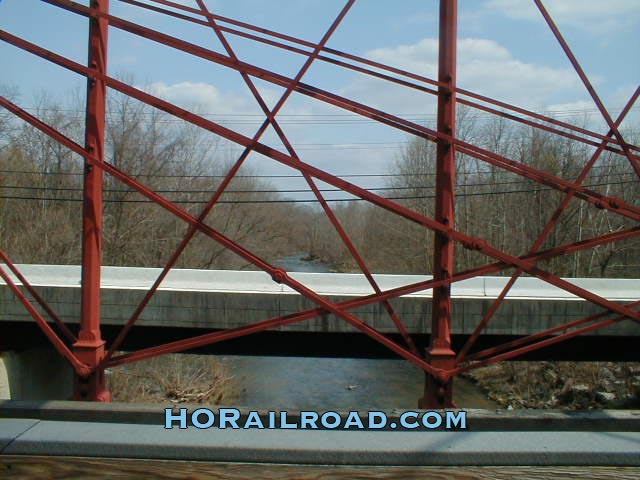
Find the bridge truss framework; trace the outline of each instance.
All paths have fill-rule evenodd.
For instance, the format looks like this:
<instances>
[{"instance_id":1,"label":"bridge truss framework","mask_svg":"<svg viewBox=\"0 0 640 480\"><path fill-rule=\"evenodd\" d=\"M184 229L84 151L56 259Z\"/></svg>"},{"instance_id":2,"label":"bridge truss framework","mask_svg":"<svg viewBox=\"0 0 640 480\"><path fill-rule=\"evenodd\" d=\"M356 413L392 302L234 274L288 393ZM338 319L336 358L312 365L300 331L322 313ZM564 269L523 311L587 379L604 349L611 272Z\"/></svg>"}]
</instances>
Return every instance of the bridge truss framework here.
<instances>
[{"instance_id":1,"label":"bridge truss framework","mask_svg":"<svg viewBox=\"0 0 640 480\"><path fill-rule=\"evenodd\" d=\"M436 80L326 46L356 0L348 0L320 41L316 43L215 14L200 0L197 9L167 0L116 0L162 15L210 28L227 53L222 54L109 14L110 0L92 0L89 7L67 0L41 0L89 19L89 55L87 67L0 29L0 40L87 78L87 93L85 146L80 145L4 97L0 97L1 106L84 158L82 261L82 302L79 334L74 335L16 267L7 254L0 249L0 274L60 354L70 362L77 375L75 399L109 401L111 397L105 382L105 369L163 354L188 350L316 317L329 312L426 371L425 395L419 402L423 408L452 407L452 379L459 374L478 367L505 360L626 320L640 322L639 301L621 305L577 286L537 266L537 262L640 235L640 226L542 250L541 248L574 198L639 222L640 208L583 187L583 183L603 151L625 156L640 179L639 147L625 141L618 128L640 94L638 86L616 120L611 116L541 0L532 0L579 76L610 130L602 134L457 87L456 78L457 0L440 0L439 35L439 72ZM204 222L252 150L300 172L375 293L334 304ZM204 234L316 304L316 308L123 354L117 350L197 231ZM427 140L437 144L435 218L428 217L302 161L275 117L294 92ZM106 89L113 89L245 147L200 214L196 217L105 159ZM102 250L103 175L107 173L187 223L189 230L154 283L113 342L106 346L100 331L100 273ZM264 122L251 138L107 75L108 28L119 29L238 72L266 116ZM456 153L461 153L564 193L564 198L525 256L515 256L455 229ZM319 180L435 232L434 279L382 291L361 255L317 186ZM595 151L576 179L567 180L459 139L455 124L457 103L595 147ZM519 276L526 272L602 308L602 312L480 351L471 350ZM437 129L435 130L301 81L313 62L327 63L438 97ZM513 275L460 351L452 350L450 325L452 312L451 285L462 280L511 268L516 268ZM389 301L396 297L433 288L431 342L427 352L419 351ZM306 60L293 79L239 60L228 37L240 37L305 56ZM388 313L405 342L396 343L349 311L355 308L379 302ZM465 271L455 271L454 245L481 252L493 262ZM273 108L269 108L253 82L254 77L286 89ZM260 142L262 135L271 125L288 152L283 153ZM9 270L21 282L22 289L13 280ZM36 306L46 313L55 329Z\"/></svg>"}]
</instances>

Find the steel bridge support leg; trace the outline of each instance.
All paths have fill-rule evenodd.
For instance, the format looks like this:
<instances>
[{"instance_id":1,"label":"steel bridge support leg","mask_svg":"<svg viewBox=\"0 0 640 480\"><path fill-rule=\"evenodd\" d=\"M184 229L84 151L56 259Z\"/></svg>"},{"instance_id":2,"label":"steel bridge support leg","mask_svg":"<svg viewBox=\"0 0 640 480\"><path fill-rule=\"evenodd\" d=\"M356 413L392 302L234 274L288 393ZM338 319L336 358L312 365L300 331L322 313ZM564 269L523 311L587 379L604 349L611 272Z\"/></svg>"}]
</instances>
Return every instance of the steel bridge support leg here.
<instances>
[{"instance_id":1,"label":"steel bridge support leg","mask_svg":"<svg viewBox=\"0 0 640 480\"><path fill-rule=\"evenodd\" d=\"M457 0L440 0L439 45L439 67L438 80L444 85L438 88L438 131L455 138L456 107L455 96L456 74L457 16ZM451 323L452 313L451 288L449 284L433 289L431 337L427 358L433 367L449 371L455 367L455 354L451 347ZM456 168L455 150L451 140L441 140L437 143L436 164L436 188L435 219L454 229ZM436 377L430 374L426 374L424 397L419 400L419 408L445 408L453 406L452 395L453 379L447 376ZM434 242L434 280L450 279L454 272L454 242L441 232L436 232Z\"/></svg>"},{"instance_id":2,"label":"steel bridge support leg","mask_svg":"<svg viewBox=\"0 0 640 480\"><path fill-rule=\"evenodd\" d=\"M80 329L77 342L73 346L74 352L81 361L93 369L99 365L105 353L105 342L101 337L100 320L101 312L100 287L102 251L103 209L103 170L85 162L83 197L82 268L82 289ZM86 149L94 153L99 160L104 161L105 122L106 108L106 86L105 81L88 79L85 136ZM89 18L88 66L103 74L107 73L108 24L105 18ZM107 388L103 369L98 368L86 377L76 375L74 399L107 402L111 400L111 395ZM109 0L92 0L91 6L106 15L109 11Z\"/></svg>"}]
</instances>

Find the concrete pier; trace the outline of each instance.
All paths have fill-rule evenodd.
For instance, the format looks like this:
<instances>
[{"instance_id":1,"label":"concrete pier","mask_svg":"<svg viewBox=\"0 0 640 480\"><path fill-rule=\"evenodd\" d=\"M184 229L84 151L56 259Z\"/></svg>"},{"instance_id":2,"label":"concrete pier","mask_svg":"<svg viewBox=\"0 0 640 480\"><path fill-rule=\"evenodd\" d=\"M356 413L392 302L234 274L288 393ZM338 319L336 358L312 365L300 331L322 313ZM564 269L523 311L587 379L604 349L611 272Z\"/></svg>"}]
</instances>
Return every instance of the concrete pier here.
<instances>
[{"instance_id":1,"label":"concrete pier","mask_svg":"<svg viewBox=\"0 0 640 480\"><path fill-rule=\"evenodd\" d=\"M34 348L21 351L8 351L0 352L0 399L27 400L66 400L70 398L73 392L73 370L68 362L52 348Z\"/></svg>"}]
</instances>

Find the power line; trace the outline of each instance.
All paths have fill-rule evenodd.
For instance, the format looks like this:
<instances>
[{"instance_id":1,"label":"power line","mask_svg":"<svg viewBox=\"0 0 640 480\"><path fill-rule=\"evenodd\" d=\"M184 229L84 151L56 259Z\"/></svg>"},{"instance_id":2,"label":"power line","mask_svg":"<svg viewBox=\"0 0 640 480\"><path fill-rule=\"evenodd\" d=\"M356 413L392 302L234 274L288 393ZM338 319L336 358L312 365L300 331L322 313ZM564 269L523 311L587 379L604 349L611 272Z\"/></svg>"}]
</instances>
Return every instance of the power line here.
<instances>
[{"instance_id":1,"label":"power line","mask_svg":"<svg viewBox=\"0 0 640 480\"><path fill-rule=\"evenodd\" d=\"M361 117L357 114L353 113L321 113L293 114L279 113L276 117L285 118L315 118L334 117L338 118L349 117ZM543 113L548 115L563 114L599 113L598 107L594 106L587 108L561 109L552 110L543 108L538 110L538 113ZM57 113L61 112L82 115L86 113L83 109L60 108L52 107L27 106L22 109L32 112L52 112ZM266 116L262 113L230 113L194 112L201 116L229 118L239 117L258 118L262 119ZM422 118L436 118L438 113L428 113L420 112L416 113L406 112L394 112L393 115L405 115L409 117ZM135 116L142 115L158 115L158 113L153 111L139 111L134 113ZM612 114L623 109L622 107L616 106L609 109ZM476 115L489 115L485 113L479 113ZM118 112L109 112L114 116ZM1 115L13 115L8 112Z\"/></svg>"},{"instance_id":2,"label":"power line","mask_svg":"<svg viewBox=\"0 0 640 480\"><path fill-rule=\"evenodd\" d=\"M50 191L84 191L79 187L59 187L37 186L0 185L0 189ZM311 189L289 189L285 190L271 189L243 190L231 189L224 192L227 193L240 193L244 194L261 193L278 193L282 194L295 193L312 193ZM483 183L456 184L456 187L489 187L497 185L530 184L535 182L531 180L514 181ZM382 187L371 187L366 189L370 191L386 191L409 190L434 189L435 185L427 186ZM199 190L153 189L157 193L176 193L180 194L199 193L213 193L214 189L204 190ZM618 182L608 182L585 185L587 187L613 185L632 183L637 183L634 181L622 181ZM125 193L136 192L132 189L104 189L103 192L108 193ZM321 192L339 192L344 190L337 188L327 188L323 189L317 189ZM631 173L626 174L610 174L612 176L635 175Z\"/></svg>"},{"instance_id":3,"label":"power line","mask_svg":"<svg viewBox=\"0 0 640 480\"><path fill-rule=\"evenodd\" d=\"M304 200L295 200L280 199L276 200L225 200L217 202L220 204L260 204L283 203L317 203L318 199ZM553 191L553 188L538 188L540 189L518 190L507 190L492 192L475 192L458 194L457 197L485 196L524 193L536 193L549 191ZM15 196L0 196L0 199L25 200L46 201L80 202L84 201L80 198L53 198L37 197ZM434 199L436 195L419 195L415 196L397 196L383 197L389 200ZM156 203L149 200L117 200L105 199L104 203ZM326 199L327 202L345 202L366 201L365 199L357 198L341 198L339 199ZM179 200L171 202L177 204L205 204L209 201L199 200ZM588 187L607 185L616 185L636 182L617 182L611 183L584 185Z\"/></svg>"},{"instance_id":4,"label":"power line","mask_svg":"<svg viewBox=\"0 0 640 480\"><path fill-rule=\"evenodd\" d=\"M333 174L341 178L354 178L377 177L381 178L394 177L412 177L435 176L436 172L426 172L422 173L371 174ZM132 174L131 176L136 178L140 177L151 178L187 178L191 179L208 178L225 178L226 175L217 175L197 174L193 175L181 174ZM78 176L84 176L83 172L50 172L19 170L0 170L0 174L4 173L11 174L45 175ZM305 179L301 174L257 174L255 175L235 175L236 178L292 178ZM487 171L459 171L456 175L514 175L512 172L501 170L495 172ZM591 170L600 170L612 167L605 165L595 165ZM607 175L626 175L631 174L631 172L614 172Z\"/></svg>"}]
</instances>

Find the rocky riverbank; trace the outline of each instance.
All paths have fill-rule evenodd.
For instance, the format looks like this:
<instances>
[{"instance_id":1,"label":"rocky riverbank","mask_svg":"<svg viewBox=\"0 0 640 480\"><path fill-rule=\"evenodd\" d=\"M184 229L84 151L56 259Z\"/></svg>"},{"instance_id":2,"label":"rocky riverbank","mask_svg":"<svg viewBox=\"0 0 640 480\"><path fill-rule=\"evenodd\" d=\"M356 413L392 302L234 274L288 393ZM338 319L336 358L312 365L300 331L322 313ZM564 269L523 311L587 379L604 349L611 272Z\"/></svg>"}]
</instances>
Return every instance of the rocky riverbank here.
<instances>
[{"instance_id":1,"label":"rocky riverbank","mask_svg":"<svg viewBox=\"0 0 640 480\"><path fill-rule=\"evenodd\" d=\"M351 403L362 404L362 399L357 399L358 395L372 396L385 405L410 404L420 396L421 374L413 378L414 371L396 362L392 364L381 363L376 372L385 365L389 376L398 380L392 389L383 394L366 382L375 380L375 375L369 379L367 372L372 369L357 361L344 359L338 364L316 361L309 365L307 359L298 359L297 377L290 386L279 376L287 360L274 358L260 364L262 369L257 379L252 374L251 358L239 357L232 362L221 360L213 356L176 354L165 356L116 368L107 373L115 401L177 404L186 403L216 404L236 401L261 404L275 401L280 393L276 391L266 397L262 377L272 375L271 383L278 383L281 390L292 390L306 378L335 379L337 371L342 368L343 386L319 385L314 393L306 396L299 391L296 398L288 397L289 403L296 399L307 407L306 403L329 394L320 404L340 401L345 406ZM640 409L640 363L586 362L505 362L500 364L473 370L458 381L456 402L466 408L543 409ZM407 382L398 382L408 374L411 379Z\"/></svg>"},{"instance_id":2,"label":"rocky riverbank","mask_svg":"<svg viewBox=\"0 0 640 480\"><path fill-rule=\"evenodd\" d=\"M524 408L594 409L603 408L640 408L640 363L586 362L507 362L470 371L466 376L483 389L489 398L499 404L501 408L513 409Z\"/></svg>"}]
</instances>

